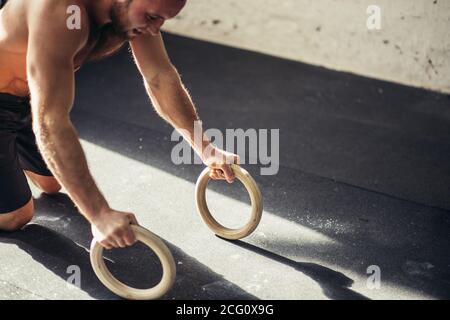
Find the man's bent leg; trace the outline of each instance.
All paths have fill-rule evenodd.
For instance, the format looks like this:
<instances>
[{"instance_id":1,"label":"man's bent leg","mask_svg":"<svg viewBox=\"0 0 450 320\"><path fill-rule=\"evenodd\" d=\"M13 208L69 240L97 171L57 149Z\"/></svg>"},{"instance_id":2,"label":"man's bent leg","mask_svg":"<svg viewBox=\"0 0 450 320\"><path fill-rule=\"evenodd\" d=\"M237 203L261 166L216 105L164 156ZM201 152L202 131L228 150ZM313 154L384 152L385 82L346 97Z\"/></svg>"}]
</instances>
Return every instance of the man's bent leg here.
<instances>
[{"instance_id":1,"label":"man's bent leg","mask_svg":"<svg viewBox=\"0 0 450 320\"><path fill-rule=\"evenodd\" d=\"M61 190L61 186L57 180L52 176L45 176L34 173L30 171L24 170L25 173L28 177L33 183L33 184L44 192L48 194L53 194L57 193Z\"/></svg>"},{"instance_id":2,"label":"man's bent leg","mask_svg":"<svg viewBox=\"0 0 450 320\"><path fill-rule=\"evenodd\" d=\"M16 210L9 212L4 213L0 212L0 230L4 231L8 231L12 232L20 229L29 222L30 222L33 216L34 210L34 206L32 197L23 207Z\"/></svg>"},{"instance_id":3,"label":"man's bent leg","mask_svg":"<svg viewBox=\"0 0 450 320\"><path fill-rule=\"evenodd\" d=\"M30 221L33 215L33 202L30 188L22 168L20 164L17 145L18 130L24 126L23 118L28 114L27 108L28 104L26 98L18 97L8 94L0 93L0 230L6 230L10 231L17 230Z\"/></svg>"}]
</instances>

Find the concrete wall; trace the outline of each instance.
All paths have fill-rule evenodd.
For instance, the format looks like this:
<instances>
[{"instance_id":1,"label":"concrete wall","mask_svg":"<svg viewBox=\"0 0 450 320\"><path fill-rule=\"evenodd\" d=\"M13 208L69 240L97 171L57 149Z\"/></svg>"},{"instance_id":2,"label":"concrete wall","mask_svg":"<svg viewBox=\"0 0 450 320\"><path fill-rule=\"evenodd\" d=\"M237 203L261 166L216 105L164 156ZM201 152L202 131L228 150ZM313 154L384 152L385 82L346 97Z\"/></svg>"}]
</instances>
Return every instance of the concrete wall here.
<instances>
[{"instance_id":1,"label":"concrete wall","mask_svg":"<svg viewBox=\"0 0 450 320\"><path fill-rule=\"evenodd\" d=\"M188 5L177 18L166 23L165 30L177 34L247 49L334 69L346 71L377 78L450 93L450 0L188 0ZM366 12L369 5L378 5L381 9L381 30L369 30L366 23L370 15Z\"/></svg>"}]
</instances>

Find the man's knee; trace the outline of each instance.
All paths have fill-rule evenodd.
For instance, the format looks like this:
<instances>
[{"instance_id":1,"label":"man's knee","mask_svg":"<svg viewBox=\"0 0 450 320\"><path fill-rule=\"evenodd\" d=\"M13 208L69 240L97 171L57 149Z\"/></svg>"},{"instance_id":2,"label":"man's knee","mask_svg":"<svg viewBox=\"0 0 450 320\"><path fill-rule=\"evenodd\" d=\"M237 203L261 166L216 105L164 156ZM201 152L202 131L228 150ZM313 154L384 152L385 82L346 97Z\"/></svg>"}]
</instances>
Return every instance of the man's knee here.
<instances>
[{"instance_id":1,"label":"man's knee","mask_svg":"<svg viewBox=\"0 0 450 320\"><path fill-rule=\"evenodd\" d=\"M58 181L54 178L53 177L49 177L49 179L44 180L46 181L41 181L39 184L42 191L48 194L53 194L57 193L61 190L61 186Z\"/></svg>"},{"instance_id":2,"label":"man's knee","mask_svg":"<svg viewBox=\"0 0 450 320\"><path fill-rule=\"evenodd\" d=\"M29 199L31 200L24 206L14 211L0 214L0 230L9 231L15 231L20 229L32 220L34 211L33 199Z\"/></svg>"},{"instance_id":3,"label":"man's knee","mask_svg":"<svg viewBox=\"0 0 450 320\"><path fill-rule=\"evenodd\" d=\"M57 193L61 190L61 186L58 181L54 177L50 176L46 176L38 175L34 173L29 171L25 171L26 175L30 178L33 183L44 192L48 194L53 194Z\"/></svg>"}]
</instances>

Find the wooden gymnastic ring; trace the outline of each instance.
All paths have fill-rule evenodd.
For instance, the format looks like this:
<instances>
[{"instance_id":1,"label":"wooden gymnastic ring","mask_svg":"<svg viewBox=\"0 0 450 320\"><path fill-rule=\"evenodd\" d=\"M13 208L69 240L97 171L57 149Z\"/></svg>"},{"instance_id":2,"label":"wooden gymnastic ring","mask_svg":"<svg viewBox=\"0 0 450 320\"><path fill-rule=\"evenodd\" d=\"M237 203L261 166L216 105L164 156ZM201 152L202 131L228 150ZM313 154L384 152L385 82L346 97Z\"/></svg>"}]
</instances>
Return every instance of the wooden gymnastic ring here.
<instances>
[{"instance_id":1,"label":"wooden gymnastic ring","mask_svg":"<svg viewBox=\"0 0 450 320\"><path fill-rule=\"evenodd\" d=\"M256 183L249 173L238 165L232 163L231 167L235 174L236 178L240 180L244 185L249 193L252 205L252 209L250 221L244 226L238 229L231 229L223 226L213 217L208 208L206 201L206 188L210 178L209 176L210 168L208 167L203 170L198 179L196 185L195 193L197 210L205 223L215 234L223 238L231 240L235 240L243 238L251 234L257 227L261 219L263 207L261 193Z\"/></svg>"},{"instance_id":2,"label":"wooden gymnastic ring","mask_svg":"<svg viewBox=\"0 0 450 320\"><path fill-rule=\"evenodd\" d=\"M132 225L131 227L135 235L137 240L142 242L155 252L162 264L163 274L161 281L155 287L147 289L139 289L128 286L116 279L106 267L103 257L103 247L94 239L91 244L90 257L91 264L95 273L99 279L106 287L119 296L127 299L136 300L146 300L157 299L164 295L172 286L174 282L176 274L176 268L173 256L168 248L160 238L148 230L140 226Z\"/></svg>"}]
</instances>

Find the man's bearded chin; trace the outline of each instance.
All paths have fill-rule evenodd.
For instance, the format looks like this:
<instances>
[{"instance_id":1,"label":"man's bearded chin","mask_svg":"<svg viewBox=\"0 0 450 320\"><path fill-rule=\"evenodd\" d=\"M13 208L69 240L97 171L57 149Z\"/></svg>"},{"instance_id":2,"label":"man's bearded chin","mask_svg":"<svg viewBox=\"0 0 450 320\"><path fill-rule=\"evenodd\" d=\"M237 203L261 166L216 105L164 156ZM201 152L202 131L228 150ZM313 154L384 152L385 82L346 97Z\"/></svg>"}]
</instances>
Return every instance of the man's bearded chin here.
<instances>
[{"instance_id":1,"label":"man's bearded chin","mask_svg":"<svg viewBox=\"0 0 450 320\"><path fill-rule=\"evenodd\" d=\"M122 1L115 0L112 5L111 12L110 17L111 15L112 26L116 35L124 39L129 39L127 31L127 16L129 7L132 0Z\"/></svg>"}]
</instances>

